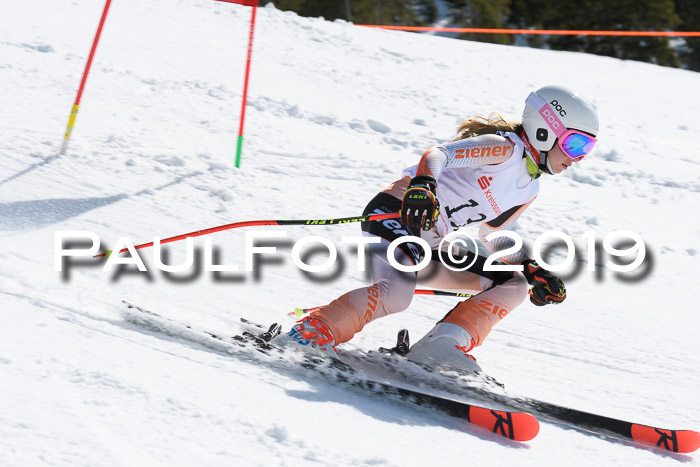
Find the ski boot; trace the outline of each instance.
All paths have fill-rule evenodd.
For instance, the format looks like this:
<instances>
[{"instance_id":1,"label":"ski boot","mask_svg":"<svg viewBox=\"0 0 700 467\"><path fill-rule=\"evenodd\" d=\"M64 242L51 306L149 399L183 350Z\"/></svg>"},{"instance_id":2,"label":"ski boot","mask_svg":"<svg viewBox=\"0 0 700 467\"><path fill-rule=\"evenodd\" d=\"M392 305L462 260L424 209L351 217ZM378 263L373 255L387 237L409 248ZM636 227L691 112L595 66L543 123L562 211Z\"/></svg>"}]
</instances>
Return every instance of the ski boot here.
<instances>
[{"instance_id":1,"label":"ski boot","mask_svg":"<svg viewBox=\"0 0 700 467\"><path fill-rule=\"evenodd\" d=\"M445 367L466 372L480 372L481 368L474 357L468 353L474 346L473 338L466 330L459 326L451 323L439 322L433 329L415 344L411 348L405 355L406 359L433 368Z\"/></svg>"},{"instance_id":2,"label":"ski boot","mask_svg":"<svg viewBox=\"0 0 700 467\"><path fill-rule=\"evenodd\" d=\"M287 334L294 341L303 346L309 346L325 354L337 358L337 353L335 349L335 339L330 329L326 324L319 320L310 316L308 316L298 322Z\"/></svg>"}]
</instances>

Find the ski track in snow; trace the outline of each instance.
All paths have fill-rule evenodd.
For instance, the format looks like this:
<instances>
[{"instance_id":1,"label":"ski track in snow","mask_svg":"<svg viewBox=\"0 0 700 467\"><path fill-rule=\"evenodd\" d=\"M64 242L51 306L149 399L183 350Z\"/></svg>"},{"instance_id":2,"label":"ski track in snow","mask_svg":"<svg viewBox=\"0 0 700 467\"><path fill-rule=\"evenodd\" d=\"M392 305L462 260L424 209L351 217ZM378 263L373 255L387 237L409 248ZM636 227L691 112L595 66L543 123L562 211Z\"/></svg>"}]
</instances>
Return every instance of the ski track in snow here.
<instances>
[{"instance_id":1,"label":"ski track in snow","mask_svg":"<svg viewBox=\"0 0 700 467\"><path fill-rule=\"evenodd\" d=\"M240 317L290 326L293 307L321 305L366 282L352 249L340 246L340 237L359 235L359 226L264 228L288 233L279 243L279 261L262 263L258 274L194 272L168 275L155 270L151 251L141 250L149 272L101 271L102 263L83 257L68 272L55 272L54 232L87 229L98 234L104 250L126 235L137 243L243 220L345 217L359 215L372 195L393 181L431 145L449 140L461 118L495 112L517 121L528 93L545 84L564 84L590 98L600 113L601 131L595 152L563 175L542 179L542 193L519 221L519 232L528 244L548 229L562 230L575 239L578 271L567 274L568 302L541 310L526 302L498 325L475 355L484 369L516 393L588 411L667 428L699 430L700 350L696 290L700 225L694 215L700 202L700 129L693 126L700 97L700 74L590 55L481 44L427 35L356 28L345 22L305 18L267 6L258 13L241 170L233 169L250 9L233 4L200 0L113 3L82 100L67 155L57 156L103 2L33 0L16 4L0 18L0 76L2 99L0 151L0 318L0 463L11 465L426 465L454 463L521 465L698 465L697 455L668 455L544 422L537 439L525 444L510 444L441 414L384 401L328 383L230 357L181 340L140 330L123 320L118 311L122 298L177 320L222 333L235 332ZM415 341L457 303L448 297L416 297L408 311L373 322L343 348L350 353L394 344L396 330L406 327ZM598 240L616 229L636 232L646 241L648 260L639 280L625 280L605 266L608 256L596 258L596 272L587 271L585 231L594 231ZM305 235L322 235L337 244L346 264L333 281L308 280L290 261L291 244ZM211 235L223 263L243 265L244 232L232 231ZM172 265L184 261L184 243L169 248Z\"/></svg>"}]
</instances>

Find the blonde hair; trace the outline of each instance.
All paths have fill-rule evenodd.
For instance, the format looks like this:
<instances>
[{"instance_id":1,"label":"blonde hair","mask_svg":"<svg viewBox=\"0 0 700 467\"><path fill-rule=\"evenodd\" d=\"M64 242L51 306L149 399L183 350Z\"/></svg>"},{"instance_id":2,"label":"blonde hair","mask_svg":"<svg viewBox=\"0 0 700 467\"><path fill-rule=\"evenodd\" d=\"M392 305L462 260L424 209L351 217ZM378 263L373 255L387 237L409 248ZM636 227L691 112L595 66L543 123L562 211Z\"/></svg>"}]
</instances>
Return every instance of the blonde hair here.
<instances>
[{"instance_id":1,"label":"blonde hair","mask_svg":"<svg viewBox=\"0 0 700 467\"><path fill-rule=\"evenodd\" d=\"M480 117L475 117L463 120L458 127L456 137L451 141L456 141L472 137L488 134L494 134L499 131L521 133L523 129L522 123L511 122L507 121L498 113L491 113L488 118Z\"/></svg>"}]
</instances>

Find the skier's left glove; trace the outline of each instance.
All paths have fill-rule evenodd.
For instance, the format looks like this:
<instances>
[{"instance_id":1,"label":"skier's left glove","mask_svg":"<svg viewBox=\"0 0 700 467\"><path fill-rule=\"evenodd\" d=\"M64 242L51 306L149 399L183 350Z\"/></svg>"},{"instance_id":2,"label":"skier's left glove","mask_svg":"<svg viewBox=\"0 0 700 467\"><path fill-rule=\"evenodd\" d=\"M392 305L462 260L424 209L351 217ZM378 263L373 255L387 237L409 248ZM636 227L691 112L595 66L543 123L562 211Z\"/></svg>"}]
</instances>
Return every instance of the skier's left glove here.
<instances>
[{"instance_id":1,"label":"skier's left glove","mask_svg":"<svg viewBox=\"0 0 700 467\"><path fill-rule=\"evenodd\" d=\"M566 297L566 290L562 280L540 266L534 260L530 259L523 262L524 269L523 272L528 282L532 287L529 291L530 301L537 306L543 306L547 304L557 304L562 302Z\"/></svg>"}]
</instances>

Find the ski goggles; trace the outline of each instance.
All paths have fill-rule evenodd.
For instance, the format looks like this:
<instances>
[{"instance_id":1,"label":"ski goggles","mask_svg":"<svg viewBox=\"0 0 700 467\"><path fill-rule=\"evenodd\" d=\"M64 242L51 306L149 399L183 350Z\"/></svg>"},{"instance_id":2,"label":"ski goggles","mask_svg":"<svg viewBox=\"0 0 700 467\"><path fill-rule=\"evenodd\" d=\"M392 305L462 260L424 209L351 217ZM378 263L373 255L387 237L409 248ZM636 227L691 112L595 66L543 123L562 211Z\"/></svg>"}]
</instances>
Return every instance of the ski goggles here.
<instances>
[{"instance_id":1,"label":"ski goggles","mask_svg":"<svg viewBox=\"0 0 700 467\"><path fill-rule=\"evenodd\" d=\"M526 98L526 103L530 105L538 111L541 116L558 138L557 143L561 150L569 157L573 159L581 158L590 152L597 141L595 137L577 130L571 130L566 128L559 118L556 111L540 96L533 92Z\"/></svg>"},{"instance_id":2,"label":"ski goggles","mask_svg":"<svg viewBox=\"0 0 700 467\"><path fill-rule=\"evenodd\" d=\"M569 157L573 159L581 158L591 152L597 140L593 137L577 130L566 130L562 135L558 136L557 144L564 153Z\"/></svg>"}]
</instances>

